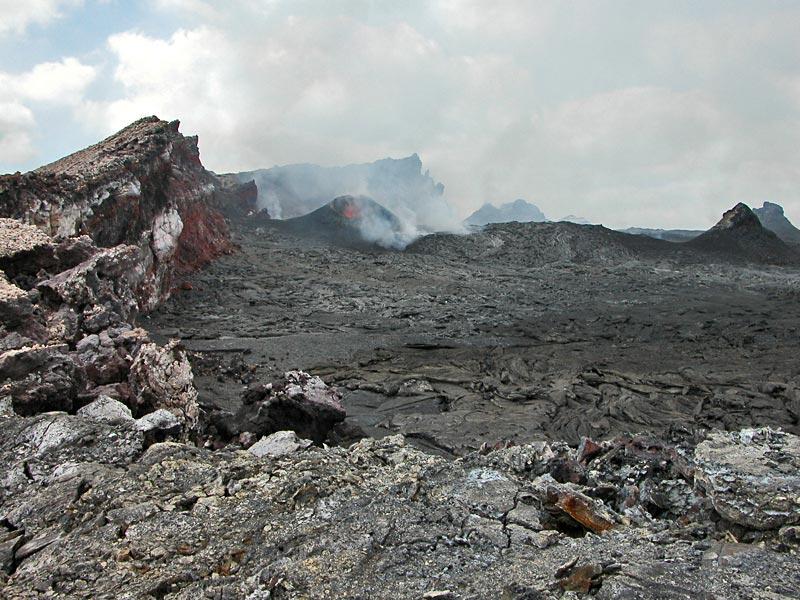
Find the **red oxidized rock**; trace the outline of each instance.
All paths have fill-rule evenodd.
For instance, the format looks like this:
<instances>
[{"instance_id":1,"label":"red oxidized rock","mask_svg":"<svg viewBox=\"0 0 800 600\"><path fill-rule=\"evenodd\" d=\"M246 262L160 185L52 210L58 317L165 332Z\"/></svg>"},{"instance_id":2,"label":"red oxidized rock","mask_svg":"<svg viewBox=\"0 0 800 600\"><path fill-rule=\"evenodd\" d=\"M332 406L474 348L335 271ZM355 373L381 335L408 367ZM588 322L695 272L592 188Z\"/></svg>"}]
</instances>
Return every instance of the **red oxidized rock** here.
<instances>
[{"instance_id":1,"label":"red oxidized rock","mask_svg":"<svg viewBox=\"0 0 800 600\"><path fill-rule=\"evenodd\" d=\"M250 190L223 181L201 165L196 137L186 137L178 132L178 121L168 123L155 117L149 117L138 121L99 143L29 173L0 177L0 216L13 217L37 226L45 233L59 239L80 234L88 235L98 246L135 245L141 250L139 260L145 275L135 290L140 311L147 312L168 296L176 267L185 272L194 270L233 248L226 222L220 211L225 202L248 204Z\"/></svg>"}]
</instances>

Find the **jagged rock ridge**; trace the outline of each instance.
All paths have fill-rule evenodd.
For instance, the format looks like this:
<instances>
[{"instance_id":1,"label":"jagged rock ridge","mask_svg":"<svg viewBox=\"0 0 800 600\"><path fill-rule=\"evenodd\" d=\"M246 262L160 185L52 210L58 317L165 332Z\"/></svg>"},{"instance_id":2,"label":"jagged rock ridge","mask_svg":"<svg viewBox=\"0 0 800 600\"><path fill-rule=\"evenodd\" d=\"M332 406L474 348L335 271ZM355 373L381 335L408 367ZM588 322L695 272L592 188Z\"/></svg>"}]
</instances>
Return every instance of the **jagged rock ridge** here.
<instances>
[{"instance_id":1,"label":"jagged rock ridge","mask_svg":"<svg viewBox=\"0 0 800 600\"><path fill-rule=\"evenodd\" d=\"M200 162L197 137L180 135L178 121L168 122L149 116L134 123L99 143L28 173L0 176L0 216L16 218L34 225L58 239L86 234L100 247L128 244L138 247L140 255L138 261L146 274L135 291L141 310L149 310L168 296L177 272L184 273L197 268L232 248L227 224L219 209L246 201L249 190L223 183Z\"/></svg>"}]
</instances>

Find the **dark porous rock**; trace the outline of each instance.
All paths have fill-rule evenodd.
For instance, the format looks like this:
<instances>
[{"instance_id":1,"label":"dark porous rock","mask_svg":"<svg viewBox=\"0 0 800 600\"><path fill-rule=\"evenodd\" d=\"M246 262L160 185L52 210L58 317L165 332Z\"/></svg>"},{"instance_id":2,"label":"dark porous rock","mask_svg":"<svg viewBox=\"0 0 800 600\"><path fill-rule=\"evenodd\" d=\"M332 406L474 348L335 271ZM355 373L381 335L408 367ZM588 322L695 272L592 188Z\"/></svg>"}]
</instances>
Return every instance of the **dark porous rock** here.
<instances>
[{"instance_id":1,"label":"dark porous rock","mask_svg":"<svg viewBox=\"0 0 800 600\"><path fill-rule=\"evenodd\" d=\"M24 543L24 532L19 530L13 530L0 533L0 574L11 574L17 549Z\"/></svg>"},{"instance_id":2,"label":"dark porous rock","mask_svg":"<svg viewBox=\"0 0 800 600\"><path fill-rule=\"evenodd\" d=\"M102 305L93 305L84 309L82 316L82 329L87 332L92 333L98 333L101 331L120 324L121 317L109 307Z\"/></svg>"},{"instance_id":3,"label":"dark porous rock","mask_svg":"<svg viewBox=\"0 0 800 600\"><path fill-rule=\"evenodd\" d=\"M88 380L94 385L104 385L124 381L128 374L130 363L124 350L116 346L105 331L99 335L93 334L83 338L76 344L77 358Z\"/></svg>"},{"instance_id":4,"label":"dark porous rock","mask_svg":"<svg viewBox=\"0 0 800 600\"><path fill-rule=\"evenodd\" d=\"M79 236L66 238L57 243L55 250L55 256L59 272L70 269L86 261L99 251L94 244L90 236L84 235Z\"/></svg>"},{"instance_id":5,"label":"dark porous rock","mask_svg":"<svg viewBox=\"0 0 800 600\"><path fill-rule=\"evenodd\" d=\"M34 340L24 336L18 332L14 331L9 333L2 337L0 337L0 353L10 350L17 350L26 347L31 346L35 344Z\"/></svg>"},{"instance_id":6,"label":"dark porous rock","mask_svg":"<svg viewBox=\"0 0 800 600\"><path fill-rule=\"evenodd\" d=\"M132 289L141 275L141 267L138 262L138 249L133 246L120 246L99 251L89 259L40 283L37 287L46 299L57 304L64 303L76 308L88 305L101 305L108 302L115 312L126 319L136 314L137 304Z\"/></svg>"},{"instance_id":7,"label":"dark porous rock","mask_svg":"<svg viewBox=\"0 0 800 600\"><path fill-rule=\"evenodd\" d=\"M243 396L242 406L233 419L233 431L227 432L233 435L248 431L261 437L278 431L291 430L302 438L308 438L319 444L323 442L333 426L345 419L345 411L341 403L341 396L336 389L328 386L319 378L300 371L288 371L282 379L272 383L251 385Z\"/></svg>"},{"instance_id":8,"label":"dark porous rock","mask_svg":"<svg viewBox=\"0 0 800 600\"><path fill-rule=\"evenodd\" d=\"M74 359L68 356L68 346L61 344L54 345L37 345L6 351L0 355L0 396L10 396L13 402L14 410L21 415L29 415L54 410L70 410L77 391L76 368Z\"/></svg>"},{"instance_id":9,"label":"dark porous rock","mask_svg":"<svg viewBox=\"0 0 800 600\"><path fill-rule=\"evenodd\" d=\"M14 326L22 323L32 315L33 311L33 306L27 293L12 283L0 272L0 321L10 326Z\"/></svg>"},{"instance_id":10,"label":"dark porous rock","mask_svg":"<svg viewBox=\"0 0 800 600\"><path fill-rule=\"evenodd\" d=\"M67 304L63 304L56 310L47 314L44 318L47 339L65 342L70 344L75 342L80 333L80 328L79 317L75 310Z\"/></svg>"},{"instance_id":11,"label":"dark porous rock","mask_svg":"<svg viewBox=\"0 0 800 600\"><path fill-rule=\"evenodd\" d=\"M4 272L12 279L22 275L34 275L41 269L49 268L55 263L54 246L49 236L38 228L15 219L0 218L0 271Z\"/></svg>"}]
</instances>

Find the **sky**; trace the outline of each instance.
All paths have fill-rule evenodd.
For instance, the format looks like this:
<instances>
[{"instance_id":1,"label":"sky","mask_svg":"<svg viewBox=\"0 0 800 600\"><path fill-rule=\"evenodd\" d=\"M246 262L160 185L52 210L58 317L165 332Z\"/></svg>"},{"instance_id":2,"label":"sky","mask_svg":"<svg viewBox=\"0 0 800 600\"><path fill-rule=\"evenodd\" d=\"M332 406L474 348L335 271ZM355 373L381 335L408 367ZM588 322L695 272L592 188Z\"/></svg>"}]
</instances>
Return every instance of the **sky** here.
<instances>
[{"instance_id":1,"label":"sky","mask_svg":"<svg viewBox=\"0 0 800 600\"><path fill-rule=\"evenodd\" d=\"M181 120L181 132L199 135L201 156L206 167L217 172L241 171L292 163L349 164L418 153L434 178L445 185L445 197L462 217L486 202L501 203L523 198L538 205L553 220L572 213L611 227L706 228L739 201L758 207L765 199L784 205L788 217L800 220L800 0L561 0L226 0L0 0L0 172L27 171L102 139L144 115Z\"/></svg>"}]
</instances>

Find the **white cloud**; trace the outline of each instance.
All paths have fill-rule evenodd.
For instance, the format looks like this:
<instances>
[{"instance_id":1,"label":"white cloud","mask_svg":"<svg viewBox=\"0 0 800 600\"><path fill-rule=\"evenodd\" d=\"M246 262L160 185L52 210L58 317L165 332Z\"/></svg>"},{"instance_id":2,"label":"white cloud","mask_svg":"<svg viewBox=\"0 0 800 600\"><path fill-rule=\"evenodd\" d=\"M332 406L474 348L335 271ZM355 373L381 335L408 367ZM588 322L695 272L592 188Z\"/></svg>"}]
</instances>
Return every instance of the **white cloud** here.
<instances>
[{"instance_id":1,"label":"white cloud","mask_svg":"<svg viewBox=\"0 0 800 600\"><path fill-rule=\"evenodd\" d=\"M436 0L431 3L433 12L441 21L446 29L456 32L461 31L479 35L496 37L521 36L529 38L541 34L552 22L555 16L556 3L549 0L533 2L529 0L495 0L488 2L481 0Z\"/></svg>"},{"instance_id":2,"label":"white cloud","mask_svg":"<svg viewBox=\"0 0 800 600\"><path fill-rule=\"evenodd\" d=\"M624 20L612 0L587 3L455 0L401 2L293 0L141 0L156 12L135 29L111 34L91 60L108 65L95 85L98 95L86 100L90 71L62 61L0 83L15 92L0 99L32 109L66 99L84 109L77 120L98 138L146 114L182 119L184 132L199 133L204 162L214 170L241 170L294 162L337 164L419 153L435 177L445 183L448 200L464 215L487 200L504 202L521 196L538 203L553 218L573 212L612 225L701 226L735 201L777 200L800 215L800 147L800 10L785 4L711 2L660 8L634 2L626 3ZM146 26L153 21L181 24L171 35L158 35Z\"/></svg>"},{"instance_id":3,"label":"white cloud","mask_svg":"<svg viewBox=\"0 0 800 600\"><path fill-rule=\"evenodd\" d=\"M62 16L64 10L77 7L83 4L83 0L0 0L0 36L7 33L23 33L31 24L44 25Z\"/></svg>"},{"instance_id":4,"label":"white cloud","mask_svg":"<svg viewBox=\"0 0 800 600\"><path fill-rule=\"evenodd\" d=\"M223 13L213 6L213 3L202 0L150 0L156 10L167 11L173 11L185 15L207 19L220 19Z\"/></svg>"},{"instance_id":5,"label":"white cloud","mask_svg":"<svg viewBox=\"0 0 800 600\"><path fill-rule=\"evenodd\" d=\"M93 67L83 64L75 58L67 57L58 62L40 63L27 72L15 74L0 71L0 162L12 164L29 160L36 155L33 140L36 130L36 121L33 110L36 105L43 104L74 109L80 106L88 87L95 79L96 71Z\"/></svg>"},{"instance_id":6,"label":"white cloud","mask_svg":"<svg viewBox=\"0 0 800 600\"><path fill-rule=\"evenodd\" d=\"M187 129L201 131L205 160L218 168L257 167L268 162L366 160L378 153L401 151L411 153L428 134L435 133L465 86L474 91L481 85L468 79L476 77L474 65L447 57L436 44L405 23L374 27L347 19L322 20L289 16L277 29L261 34L225 31L209 27L181 30L165 40L130 32L112 36L108 44L117 62L115 78L125 91L124 98L103 105L110 129L145 114L155 113L182 118ZM430 95L438 96L440 101L430 102Z\"/></svg>"},{"instance_id":7,"label":"white cloud","mask_svg":"<svg viewBox=\"0 0 800 600\"><path fill-rule=\"evenodd\" d=\"M94 80L96 76L96 68L83 64L75 58L67 57L58 62L48 62L35 65L30 71L17 75L13 75L0 72L0 84L5 90L0 92L0 96L7 95L14 96L26 100L72 105L78 103L83 97L87 88Z\"/></svg>"},{"instance_id":8,"label":"white cloud","mask_svg":"<svg viewBox=\"0 0 800 600\"><path fill-rule=\"evenodd\" d=\"M35 124L33 113L23 105L15 102L8 102L0 99L0 161L9 163L20 162L30 159L34 154L34 150L31 135L31 130Z\"/></svg>"}]
</instances>

